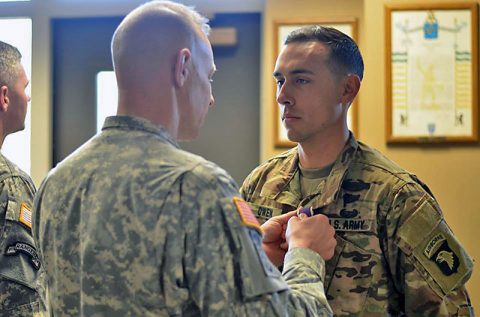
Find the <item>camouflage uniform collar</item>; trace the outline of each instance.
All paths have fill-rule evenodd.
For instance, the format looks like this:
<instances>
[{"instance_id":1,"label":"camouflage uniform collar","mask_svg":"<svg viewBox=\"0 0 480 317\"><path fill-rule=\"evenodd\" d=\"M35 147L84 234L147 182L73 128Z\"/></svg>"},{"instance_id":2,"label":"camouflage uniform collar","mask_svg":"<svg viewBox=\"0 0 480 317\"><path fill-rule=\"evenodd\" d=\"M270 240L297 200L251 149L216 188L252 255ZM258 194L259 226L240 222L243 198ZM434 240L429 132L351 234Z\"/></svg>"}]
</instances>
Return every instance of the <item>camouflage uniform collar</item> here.
<instances>
[{"instance_id":1,"label":"camouflage uniform collar","mask_svg":"<svg viewBox=\"0 0 480 317\"><path fill-rule=\"evenodd\" d=\"M174 146L180 148L177 142L170 134L166 129L159 125L157 125L146 119L138 117L128 116L111 116L106 118L103 126L102 131L113 128L128 130L138 130L146 132L155 134L159 136L166 141L170 143Z\"/></svg>"},{"instance_id":2,"label":"camouflage uniform collar","mask_svg":"<svg viewBox=\"0 0 480 317\"><path fill-rule=\"evenodd\" d=\"M337 199L337 194L340 190L343 180L352 161L357 151L359 144L351 133L348 140L346 144L342 151L337 158L329 175L327 178L324 188L324 192L321 194L320 198L313 203L312 207L317 208L325 206L331 203Z\"/></svg>"},{"instance_id":3,"label":"camouflage uniform collar","mask_svg":"<svg viewBox=\"0 0 480 317\"><path fill-rule=\"evenodd\" d=\"M267 180L264 185L261 191L260 195L272 199L277 200L280 195L285 191L287 195L290 192L285 190L290 183L294 177L298 169L298 163L299 159L298 154L298 146L292 149L276 157L279 158L285 158L279 167L278 172Z\"/></svg>"},{"instance_id":4,"label":"camouflage uniform collar","mask_svg":"<svg viewBox=\"0 0 480 317\"><path fill-rule=\"evenodd\" d=\"M288 186L294 179L299 167L298 147L295 148L285 153L287 155L280 155L285 158L278 170L278 174L272 177L267 181L262 189L261 196L270 198L282 203L284 202L288 204L296 201L300 201L301 197L290 197L292 193L287 190ZM358 143L351 133L350 136L344 148L337 158L327 179L324 187L325 191L321 194L319 198L314 200L312 207L317 208L330 204L336 199L336 195L339 191L341 184L353 158L358 148Z\"/></svg>"}]
</instances>

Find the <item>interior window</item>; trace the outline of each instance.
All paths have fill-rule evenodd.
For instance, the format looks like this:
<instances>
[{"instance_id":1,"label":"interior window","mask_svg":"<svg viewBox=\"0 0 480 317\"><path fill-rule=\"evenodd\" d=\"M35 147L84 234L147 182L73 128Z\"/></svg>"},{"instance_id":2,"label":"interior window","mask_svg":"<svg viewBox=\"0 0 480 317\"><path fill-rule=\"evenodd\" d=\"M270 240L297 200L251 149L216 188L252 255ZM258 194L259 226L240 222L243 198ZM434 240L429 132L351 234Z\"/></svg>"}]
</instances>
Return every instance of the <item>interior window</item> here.
<instances>
[{"instance_id":1,"label":"interior window","mask_svg":"<svg viewBox=\"0 0 480 317\"><path fill-rule=\"evenodd\" d=\"M102 71L97 74L97 80L96 78L97 85L96 89L97 93L97 104L96 121L97 133L100 132L106 117L111 116L116 114L117 104L117 88L115 75L113 71Z\"/></svg>"},{"instance_id":2,"label":"interior window","mask_svg":"<svg viewBox=\"0 0 480 317\"><path fill-rule=\"evenodd\" d=\"M22 64L29 79L30 83L26 91L28 95L31 95L32 80L31 79L32 32L32 21L28 18L0 18L0 30L9 30L9 32L0 32L0 40L18 48L22 55ZM31 109L32 103L29 103L26 117L24 130L7 136L1 150L3 154L11 160L30 175L31 161Z\"/></svg>"}]
</instances>

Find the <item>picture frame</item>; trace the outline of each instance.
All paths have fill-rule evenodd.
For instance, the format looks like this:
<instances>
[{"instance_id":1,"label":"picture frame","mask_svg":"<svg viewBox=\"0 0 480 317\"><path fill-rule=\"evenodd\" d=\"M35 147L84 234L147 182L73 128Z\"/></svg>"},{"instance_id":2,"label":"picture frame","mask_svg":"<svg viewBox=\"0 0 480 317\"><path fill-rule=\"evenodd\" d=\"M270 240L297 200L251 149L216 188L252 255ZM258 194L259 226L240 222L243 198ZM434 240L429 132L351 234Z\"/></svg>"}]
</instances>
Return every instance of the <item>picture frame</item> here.
<instances>
[{"instance_id":1,"label":"picture frame","mask_svg":"<svg viewBox=\"0 0 480 317\"><path fill-rule=\"evenodd\" d=\"M386 143L433 143L478 142L478 7L476 2L465 3L411 4L390 4L385 6L386 52Z\"/></svg>"},{"instance_id":2,"label":"picture frame","mask_svg":"<svg viewBox=\"0 0 480 317\"><path fill-rule=\"evenodd\" d=\"M275 43L273 60L275 61L282 47L287 35L292 31L299 28L311 25L318 25L332 27L336 28L348 35L354 40L357 41L357 20L354 18L328 19L317 18L319 19L302 19L280 20L274 21L274 37ZM276 148L290 148L296 145L296 143L288 140L287 134L282 122L278 104L274 98L273 103L272 120L274 120L274 144ZM358 96L357 96L349 109L347 118L349 129L356 135L358 132L358 117L357 113L358 105ZM276 96L276 88L273 84L274 96Z\"/></svg>"}]
</instances>

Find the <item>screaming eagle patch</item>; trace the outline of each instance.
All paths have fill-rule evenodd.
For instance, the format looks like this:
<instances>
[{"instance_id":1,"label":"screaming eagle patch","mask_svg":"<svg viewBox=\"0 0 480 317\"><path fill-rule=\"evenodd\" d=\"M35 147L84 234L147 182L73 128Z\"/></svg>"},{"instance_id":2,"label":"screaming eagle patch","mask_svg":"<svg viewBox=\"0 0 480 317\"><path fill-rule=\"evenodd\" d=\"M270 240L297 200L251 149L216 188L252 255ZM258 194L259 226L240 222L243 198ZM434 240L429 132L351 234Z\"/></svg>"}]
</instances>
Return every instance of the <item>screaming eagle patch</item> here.
<instances>
[{"instance_id":1,"label":"screaming eagle patch","mask_svg":"<svg viewBox=\"0 0 480 317\"><path fill-rule=\"evenodd\" d=\"M457 272L458 272L459 262L459 258L450 247L448 244L448 241L442 233L439 233L432 238L425 247L424 252L425 256L435 263L443 273L447 276L449 276Z\"/></svg>"}]
</instances>

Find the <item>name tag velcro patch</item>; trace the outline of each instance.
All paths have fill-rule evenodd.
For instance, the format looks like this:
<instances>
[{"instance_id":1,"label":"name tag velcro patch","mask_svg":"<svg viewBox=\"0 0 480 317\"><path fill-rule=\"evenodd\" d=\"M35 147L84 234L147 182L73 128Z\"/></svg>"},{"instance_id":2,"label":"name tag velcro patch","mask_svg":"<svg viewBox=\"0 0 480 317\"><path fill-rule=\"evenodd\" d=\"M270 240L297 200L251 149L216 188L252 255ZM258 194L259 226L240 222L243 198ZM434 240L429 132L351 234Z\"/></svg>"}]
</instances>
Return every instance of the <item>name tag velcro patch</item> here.
<instances>
[{"instance_id":1,"label":"name tag velcro patch","mask_svg":"<svg viewBox=\"0 0 480 317\"><path fill-rule=\"evenodd\" d=\"M19 217L19 222L20 222L26 226L31 229L32 227L32 212L30 208L24 203L22 203L20 208Z\"/></svg>"},{"instance_id":2,"label":"name tag velcro patch","mask_svg":"<svg viewBox=\"0 0 480 317\"><path fill-rule=\"evenodd\" d=\"M236 207L236 209L240 216L243 225L252 228L256 230L261 234L263 233L259 223L247 202L242 199L238 197L233 197L233 201Z\"/></svg>"},{"instance_id":3,"label":"name tag velcro patch","mask_svg":"<svg viewBox=\"0 0 480 317\"><path fill-rule=\"evenodd\" d=\"M458 271L459 263L459 259L458 257L448 244L448 241L442 233L439 233L432 238L426 246L424 250L425 256L435 263L439 268L445 276L450 276Z\"/></svg>"},{"instance_id":4,"label":"name tag velcro patch","mask_svg":"<svg viewBox=\"0 0 480 317\"><path fill-rule=\"evenodd\" d=\"M366 219L339 218L329 218L330 225L337 231L356 231L354 232L370 231L372 226L372 220Z\"/></svg>"},{"instance_id":5,"label":"name tag velcro patch","mask_svg":"<svg viewBox=\"0 0 480 317\"><path fill-rule=\"evenodd\" d=\"M22 253L28 256L34 268L37 270L39 269L41 265L37 252L35 248L29 244L21 242L17 242L13 245L11 245L6 248L5 253L6 256L11 256L16 255L20 253Z\"/></svg>"},{"instance_id":6,"label":"name tag velcro patch","mask_svg":"<svg viewBox=\"0 0 480 317\"><path fill-rule=\"evenodd\" d=\"M273 215L273 209L272 209L268 207L263 206L259 206L259 207L257 211L257 216L266 219L270 219Z\"/></svg>"}]
</instances>

